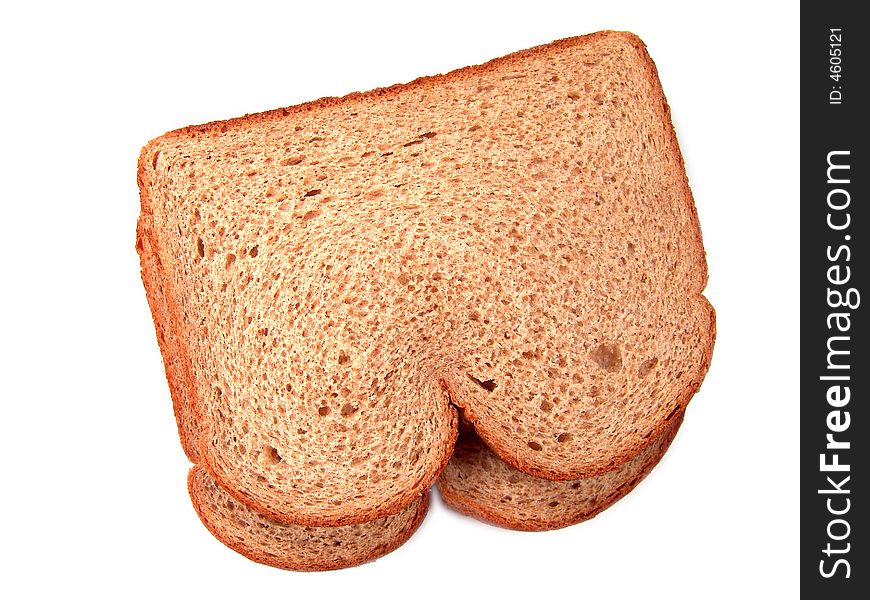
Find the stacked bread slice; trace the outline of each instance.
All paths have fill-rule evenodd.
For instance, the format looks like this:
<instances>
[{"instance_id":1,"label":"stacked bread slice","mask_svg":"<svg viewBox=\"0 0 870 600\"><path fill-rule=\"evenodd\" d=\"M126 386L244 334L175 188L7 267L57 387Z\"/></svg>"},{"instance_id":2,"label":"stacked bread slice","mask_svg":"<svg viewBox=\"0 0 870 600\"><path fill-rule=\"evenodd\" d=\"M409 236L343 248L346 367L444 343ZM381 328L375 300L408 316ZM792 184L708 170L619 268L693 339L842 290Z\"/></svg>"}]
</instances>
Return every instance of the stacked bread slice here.
<instances>
[{"instance_id":1,"label":"stacked bread slice","mask_svg":"<svg viewBox=\"0 0 870 600\"><path fill-rule=\"evenodd\" d=\"M601 32L527 50L477 66L401 85L171 132L145 145L138 164L142 206L136 237L144 279L184 449L192 462L189 491L202 522L224 543L258 562L299 570L341 568L377 558L407 540L424 516L435 479L448 505L485 520L516 529L551 529L589 518L629 491L663 456L708 368L715 334L714 312L702 294L708 275L696 212L656 70L639 38L627 33Z\"/></svg>"}]
</instances>

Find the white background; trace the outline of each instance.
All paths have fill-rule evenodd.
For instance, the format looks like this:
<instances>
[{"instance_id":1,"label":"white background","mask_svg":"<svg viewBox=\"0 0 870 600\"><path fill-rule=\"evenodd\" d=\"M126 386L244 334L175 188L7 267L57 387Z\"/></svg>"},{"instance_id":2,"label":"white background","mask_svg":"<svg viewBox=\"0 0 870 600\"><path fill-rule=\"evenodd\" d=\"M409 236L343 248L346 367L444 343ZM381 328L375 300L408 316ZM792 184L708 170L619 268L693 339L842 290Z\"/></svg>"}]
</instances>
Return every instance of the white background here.
<instances>
[{"instance_id":1,"label":"white background","mask_svg":"<svg viewBox=\"0 0 870 600\"><path fill-rule=\"evenodd\" d=\"M360 1L343 8L322 2L183 6L158 2L44 5L6 2L0 14L0 115L2 310L2 527L0 596L279 598L458 596L473 598L673 598L796 597L798 581L798 112L798 3L770 2L689 3L600 1L558 4L537 0L514 5L409 1L386 7ZM168 129L399 82L479 62L529 46L605 28L630 30L642 36L659 68L694 190L709 262L708 296L718 311L719 334L711 369L672 448L657 469L630 496L590 522L557 532L530 534L497 529L449 512L437 499L421 529L404 547L371 565L333 573L295 574L251 563L214 540L197 519L186 496L187 462L179 445L157 344L139 276L133 238L139 205L135 168L140 146Z\"/></svg>"}]
</instances>

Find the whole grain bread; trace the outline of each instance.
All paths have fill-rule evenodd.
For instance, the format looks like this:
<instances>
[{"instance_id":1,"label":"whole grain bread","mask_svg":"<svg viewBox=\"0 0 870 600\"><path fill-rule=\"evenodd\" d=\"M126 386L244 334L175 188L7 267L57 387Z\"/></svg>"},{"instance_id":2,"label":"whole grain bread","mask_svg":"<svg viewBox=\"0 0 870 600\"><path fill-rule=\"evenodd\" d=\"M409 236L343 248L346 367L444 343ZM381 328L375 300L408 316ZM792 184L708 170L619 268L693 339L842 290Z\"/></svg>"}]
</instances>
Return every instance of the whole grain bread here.
<instances>
[{"instance_id":1,"label":"whole grain bread","mask_svg":"<svg viewBox=\"0 0 870 600\"><path fill-rule=\"evenodd\" d=\"M188 476L188 489L195 509L203 523L215 537L227 546L256 562L280 568L298 571L321 571L347 568L375 560L399 547L412 535L424 518L429 504L428 491L397 514L368 523L337 527L316 527L282 524L256 512L235 500L218 486L202 467L192 467Z\"/></svg>"},{"instance_id":2,"label":"whole grain bread","mask_svg":"<svg viewBox=\"0 0 870 600\"><path fill-rule=\"evenodd\" d=\"M697 390L709 364L715 332L713 309L701 294L708 276L697 218L669 114L654 66L640 40L629 33L604 32L560 41L472 67L394 87L178 130L148 143L140 157L141 218L157 275L145 284L162 289L176 353L172 360L201 428L198 450L203 465L230 495L280 522L324 526L360 523L396 513L422 494L447 463L457 434L457 408L500 458L526 474L569 481L613 471L653 445Z\"/></svg>"},{"instance_id":3,"label":"whole grain bread","mask_svg":"<svg viewBox=\"0 0 870 600\"><path fill-rule=\"evenodd\" d=\"M469 516L506 528L527 531L540 531L562 528L590 519L626 495L637 486L658 463L672 442L683 420L683 412L672 416L671 424L643 451L628 462L606 473L573 481L553 481L534 477L515 469L500 459L474 434L461 434L454 453L438 481L438 489L447 505Z\"/></svg>"}]
</instances>

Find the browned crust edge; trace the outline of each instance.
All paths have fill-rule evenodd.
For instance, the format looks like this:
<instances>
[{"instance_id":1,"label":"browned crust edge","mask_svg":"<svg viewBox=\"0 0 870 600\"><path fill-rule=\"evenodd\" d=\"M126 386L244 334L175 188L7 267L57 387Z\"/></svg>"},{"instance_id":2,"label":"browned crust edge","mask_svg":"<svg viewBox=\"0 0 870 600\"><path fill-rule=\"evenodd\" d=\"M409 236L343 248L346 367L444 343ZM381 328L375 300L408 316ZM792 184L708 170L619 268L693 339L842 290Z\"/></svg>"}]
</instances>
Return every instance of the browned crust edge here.
<instances>
[{"instance_id":1,"label":"browned crust edge","mask_svg":"<svg viewBox=\"0 0 870 600\"><path fill-rule=\"evenodd\" d=\"M171 323L166 323L160 317L160 304L166 302L161 285L159 256L154 252L144 213L137 221L136 249L140 257L141 276L156 332L159 347L163 357L164 369L168 384L181 445L188 459L195 464L200 462L198 440L189 435L184 423L183 415L187 401L182 393L184 382L179 380L180 374L171 366L176 352L175 334ZM157 282L154 286L151 282Z\"/></svg>"},{"instance_id":2,"label":"browned crust edge","mask_svg":"<svg viewBox=\"0 0 870 600\"><path fill-rule=\"evenodd\" d=\"M522 531L548 531L564 528L593 518L630 493L653 469L661 460L676 436L683 419L683 412L662 435L666 439L661 451L651 456L644 465L640 473L628 481L618 486L614 492L609 495L605 501L590 511L579 511L571 517L562 520L541 518L525 519L512 519L494 510L493 507L473 496L463 494L457 489L445 484L441 478L438 482L438 490L446 505L454 510L472 518L507 529Z\"/></svg>"},{"instance_id":3,"label":"browned crust edge","mask_svg":"<svg viewBox=\"0 0 870 600\"><path fill-rule=\"evenodd\" d=\"M203 467L193 466L188 473L188 491L194 508L201 521L213 536L226 546L254 562L287 570L298 571L327 571L348 568L371 562L397 549L407 541L419 527L428 511L430 501L428 489L421 495L413 518L408 526L399 531L396 537L387 544L373 548L370 553L361 555L345 561L325 562L311 562L301 561L289 556L283 558L266 555L237 541L226 535L223 530L214 523L202 506L195 490L195 479L197 471ZM300 554L304 554L304 549L300 549Z\"/></svg>"}]
</instances>

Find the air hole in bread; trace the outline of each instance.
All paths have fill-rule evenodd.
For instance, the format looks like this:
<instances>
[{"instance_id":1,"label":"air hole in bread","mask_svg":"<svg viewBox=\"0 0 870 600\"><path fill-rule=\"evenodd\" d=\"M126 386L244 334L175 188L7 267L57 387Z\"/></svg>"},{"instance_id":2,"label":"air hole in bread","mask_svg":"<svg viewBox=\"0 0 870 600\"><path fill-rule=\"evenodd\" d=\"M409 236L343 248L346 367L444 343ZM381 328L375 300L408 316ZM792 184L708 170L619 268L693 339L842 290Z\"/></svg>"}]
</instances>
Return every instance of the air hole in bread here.
<instances>
[{"instance_id":1,"label":"air hole in bread","mask_svg":"<svg viewBox=\"0 0 870 600\"><path fill-rule=\"evenodd\" d=\"M681 405L677 404L673 408L667 416L665 420L669 420L674 417L674 416L679 409Z\"/></svg>"},{"instance_id":2,"label":"air hole in bread","mask_svg":"<svg viewBox=\"0 0 870 600\"><path fill-rule=\"evenodd\" d=\"M319 195L322 191L321 189L314 189L307 191L304 195L306 198L315 196Z\"/></svg>"},{"instance_id":3,"label":"air hole in bread","mask_svg":"<svg viewBox=\"0 0 870 600\"><path fill-rule=\"evenodd\" d=\"M197 253L199 257L199 258L203 258L205 255L205 249L204 242L202 238L199 238L197 242Z\"/></svg>"},{"instance_id":4,"label":"air hole in bread","mask_svg":"<svg viewBox=\"0 0 870 600\"><path fill-rule=\"evenodd\" d=\"M638 370L638 376L642 378L646 377L656 366L658 362L657 356L644 361L639 367Z\"/></svg>"},{"instance_id":5,"label":"air hole in bread","mask_svg":"<svg viewBox=\"0 0 870 600\"><path fill-rule=\"evenodd\" d=\"M540 405L540 409L545 412L549 412L553 408L554 404L548 400L545 399L541 401Z\"/></svg>"},{"instance_id":6,"label":"air hole in bread","mask_svg":"<svg viewBox=\"0 0 870 600\"><path fill-rule=\"evenodd\" d=\"M271 446L266 446L263 451L263 454L265 462L270 465L275 465L279 464L283 460L277 449Z\"/></svg>"},{"instance_id":7,"label":"air hole in bread","mask_svg":"<svg viewBox=\"0 0 870 600\"><path fill-rule=\"evenodd\" d=\"M283 166L294 166L302 163L305 157L302 155L295 155L281 161L280 164Z\"/></svg>"},{"instance_id":8,"label":"air hole in bread","mask_svg":"<svg viewBox=\"0 0 870 600\"><path fill-rule=\"evenodd\" d=\"M328 416L330 414L331 410L328 406L321 406L318 410L318 414L322 417Z\"/></svg>"},{"instance_id":9,"label":"air hole in bread","mask_svg":"<svg viewBox=\"0 0 870 600\"><path fill-rule=\"evenodd\" d=\"M541 444L535 441L529 441L527 444L529 448L535 451L540 451L543 449Z\"/></svg>"},{"instance_id":10,"label":"air hole in bread","mask_svg":"<svg viewBox=\"0 0 870 600\"><path fill-rule=\"evenodd\" d=\"M250 249L248 253L250 257L254 258L258 256L258 246L256 245Z\"/></svg>"},{"instance_id":11,"label":"air hole in bread","mask_svg":"<svg viewBox=\"0 0 870 600\"><path fill-rule=\"evenodd\" d=\"M430 139L436 136L436 132L429 131L422 134L421 135L422 138Z\"/></svg>"},{"instance_id":12,"label":"air hole in bread","mask_svg":"<svg viewBox=\"0 0 870 600\"><path fill-rule=\"evenodd\" d=\"M225 269L229 270L234 263L236 259L236 258L235 254L230 253L226 255L225 264Z\"/></svg>"},{"instance_id":13,"label":"air hole in bread","mask_svg":"<svg viewBox=\"0 0 870 600\"><path fill-rule=\"evenodd\" d=\"M343 350L342 350L340 351L339 352L338 361L339 365L346 366L350 363L350 358L348 354Z\"/></svg>"},{"instance_id":14,"label":"air hole in bread","mask_svg":"<svg viewBox=\"0 0 870 600\"><path fill-rule=\"evenodd\" d=\"M621 349L615 344L605 343L600 345L589 353L589 358L601 368L610 373L618 372L622 366L622 362Z\"/></svg>"},{"instance_id":15,"label":"air hole in bread","mask_svg":"<svg viewBox=\"0 0 870 600\"><path fill-rule=\"evenodd\" d=\"M341 411L341 415L344 417L349 417L356 413L359 410L358 407L353 405L349 403L347 403L342 406Z\"/></svg>"},{"instance_id":16,"label":"air hole in bread","mask_svg":"<svg viewBox=\"0 0 870 600\"><path fill-rule=\"evenodd\" d=\"M550 507L554 507L552 508L559 506L559 502L557 501L552 501L548 503L549 508Z\"/></svg>"},{"instance_id":17,"label":"air hole in bread","mask_svg":"<svg viewBox=\"0 0 870 600\"><path fill-rule=\"evenodd\" d=\"M153 156L152 161L152 165L154 169L157 169L157 166L160 155L160 151L157 151Z\"/></svg>"},{"instance_id":18,"label":"air hole in bread","mask_svg":"<svg viewBox=\"0 0 870 600\"><path fill-rule=\"evenodd\" d=\"M560 443L566 443L570 442L573 438L572 434L567 432L566 432L559 434L557 437L557 441Z\"/></svg>"},{"instance_id":19,"label":"air hole in bread","mask_svg":"<svg viewBox=\"0 0 870 600\"><path fill-rule=\"evenodd\" d=\"M512 484L516 484L520 482L522 477L518 474L511 474L508 479L508 482Z\"/></svg>"},{"instance_id":20,"label":"air hole in bread","mask_svg":"<svg viewBox=\"0 0 870 600\"><path fill-rule=\"evenodd\" d=\"M484 380L480 380L469 374L466 375L479 386L489 392L492 392L497 386L496 382L492 379Z\"/></svg>"}]
</instances>

